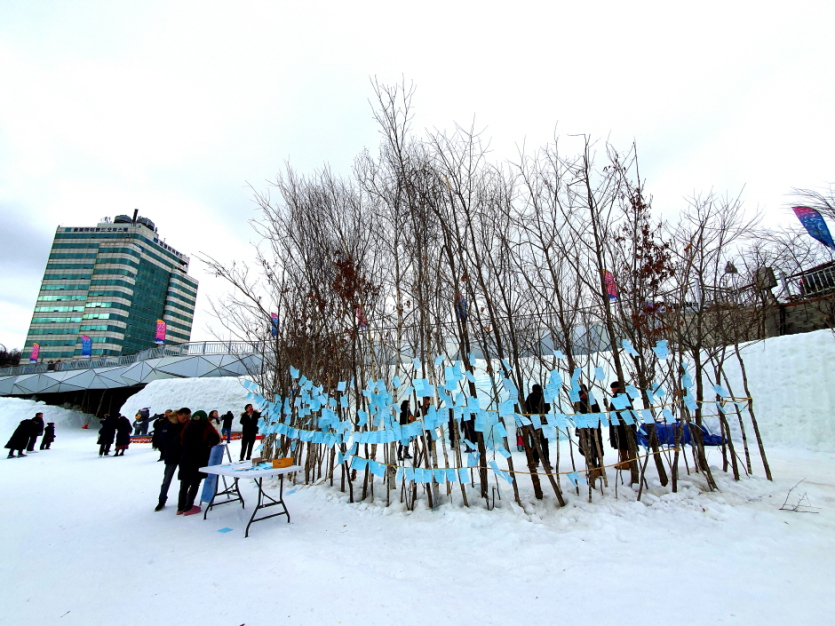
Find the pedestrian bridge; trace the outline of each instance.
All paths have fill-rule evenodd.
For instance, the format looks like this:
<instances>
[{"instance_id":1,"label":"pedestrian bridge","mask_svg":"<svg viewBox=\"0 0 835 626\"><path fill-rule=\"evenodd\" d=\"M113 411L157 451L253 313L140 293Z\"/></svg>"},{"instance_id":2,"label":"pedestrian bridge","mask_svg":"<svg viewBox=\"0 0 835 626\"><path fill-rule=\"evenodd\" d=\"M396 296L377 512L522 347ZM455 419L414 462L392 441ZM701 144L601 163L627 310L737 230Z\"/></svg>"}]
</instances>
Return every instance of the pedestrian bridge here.
<instances>
[{"instance_id":1,"label":"pedestrian bridge","mask_svg":"<svg viewBox=\"0 0 835 626\"><path fill-rule=\"evenodd\" d=\"M158 379L204 377L243 376L259 371L265 344L248 342L193 342L193 343L159 346L128 356L78 360L47 364L40 363L0 369L0 396L25 396L93 390L104 390L143 385Z\"/></svg>"}]
</instances>

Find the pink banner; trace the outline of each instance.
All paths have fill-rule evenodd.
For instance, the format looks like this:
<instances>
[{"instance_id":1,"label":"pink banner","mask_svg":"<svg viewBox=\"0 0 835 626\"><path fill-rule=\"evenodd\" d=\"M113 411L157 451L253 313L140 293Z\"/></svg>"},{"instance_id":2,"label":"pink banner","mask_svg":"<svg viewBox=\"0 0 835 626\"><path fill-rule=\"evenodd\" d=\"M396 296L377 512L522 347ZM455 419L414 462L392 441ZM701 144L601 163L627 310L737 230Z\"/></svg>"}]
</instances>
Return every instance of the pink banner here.
<instances>
[{"instance_id":1,"label":"pink banner","mask_svg":"<svg viewBox=\"0 0 835 626\"><path fill-rule=\"evenodd\" d=\"M159 344L163 344L165 342L166 334L166 323L162 320L157 320L156 330L155 343Z\"/></svg>"},{"instance_id":2,"label":"pink banner","mask_svg":"<svg viewBox=\"0 0 835 626\"><path fill-rule=\"evenodd\" d=\"M39 343L33 343L29 360L33 364L38 361L39 353L40 348Z\"/></svg>"},{"instance_id":3,"label":"pink banner","mask_svg":"<svg viewBox=\"0 0 835 626\"><path fill-rule=\"evenodd\" d=\"M604 277L606 288L607 294L610 301L618 300L618 292L614 277L610 272L604 270Z\"/></svg>"}]
</instances>

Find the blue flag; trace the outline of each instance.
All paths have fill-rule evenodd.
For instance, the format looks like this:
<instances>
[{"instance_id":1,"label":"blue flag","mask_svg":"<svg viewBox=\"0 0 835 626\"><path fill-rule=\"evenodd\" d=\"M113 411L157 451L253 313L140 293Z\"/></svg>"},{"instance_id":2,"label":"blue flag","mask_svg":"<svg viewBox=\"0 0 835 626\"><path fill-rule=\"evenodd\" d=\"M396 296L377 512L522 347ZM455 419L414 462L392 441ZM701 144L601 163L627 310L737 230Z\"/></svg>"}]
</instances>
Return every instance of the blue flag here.
<instances>
[{"instance_id":1,"label":"blue flag","mask_svg":"<svg viewBox=\"0 0 835 626\"><path fill-rule=\"evenodd\" d=\"M810 236L817 240L830 249L835 250L835 244L826 223L820 213L813 208L801 206L793 207L794 212Z\"/></svg>"}]
</instances>

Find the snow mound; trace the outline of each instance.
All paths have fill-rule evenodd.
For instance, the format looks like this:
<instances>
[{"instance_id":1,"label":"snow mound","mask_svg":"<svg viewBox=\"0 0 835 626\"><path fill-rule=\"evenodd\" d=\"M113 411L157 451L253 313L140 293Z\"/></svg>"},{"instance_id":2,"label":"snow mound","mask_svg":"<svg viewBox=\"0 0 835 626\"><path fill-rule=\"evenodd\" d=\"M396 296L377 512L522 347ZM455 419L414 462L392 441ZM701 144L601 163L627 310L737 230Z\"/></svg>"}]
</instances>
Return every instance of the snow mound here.
<instances>
[{"instance_id":1,"label":"snow mound","mask_svg":"<svg viewBox=\"0 0 835 626\"><path fill-rule=\"evenodd\" d=\"M147 407L152 415L163 412L167 409L176 410L182 407L189 407L192 411L201 410L208 412L217 409L221 415L230 410L235 414L242 412L247 402L247 392L241 384L242 378L234 377L213 377L211 378L169 379L153 381L140 391L129 398L119 410L124 415L132 419L139 409Z\"/></svg>"},{"instance_id":2,"label":"snow mound","mask_svg":"<svg viewBox=\"0 0 835 626\"><path fill-rule=\"evenodd\" d=\"M745 346L742 351L750 390L754 399L753 405L761 433L766 443L802 447L823 451L835 450L835 370L831 365L835 360L835 336L829 329L807 333L772 338ZM742 377L735 358L731 356L726 367L734 392L743 396ZM754 437L750 427L746 427L750 445ZM735 417L730 420L734 427Z\"/></svg>"},{"instance_id":3,"label":"snow mound","mask_svg":"<svg viewBox=\"0 0 835 626\"><path fill-rule=\"evenodd\" d=\"M56 429L67 428L80 428L88 421L97 431L99 421L91 415L78 411L61 407L48 405L43 402L10 397L0 397L0 428L7 438L11 435L15 428L22 420L34 417L37 412L42 412L45 423L52 422L56 423Z\"/></svg>"}]
</instances>

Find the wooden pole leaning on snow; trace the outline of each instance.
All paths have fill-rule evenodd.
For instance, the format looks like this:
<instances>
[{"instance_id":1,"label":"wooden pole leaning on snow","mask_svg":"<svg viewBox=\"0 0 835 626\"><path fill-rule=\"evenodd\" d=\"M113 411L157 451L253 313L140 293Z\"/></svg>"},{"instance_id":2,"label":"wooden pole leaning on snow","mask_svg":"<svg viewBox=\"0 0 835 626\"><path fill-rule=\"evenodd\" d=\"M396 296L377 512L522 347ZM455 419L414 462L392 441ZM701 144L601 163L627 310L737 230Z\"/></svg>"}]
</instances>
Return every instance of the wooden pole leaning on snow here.
<instances>
[{"instance_id":1,"label":"wooden pole leaning on snow","mask_svg":"<svg viewBox=\"0 0 835 626\"><path fill-rule=\"evenodd\" d=\"M753 398L749 388L747 374L742 356L738 344L735 344L735 353L740 366L745 394L749 397L749 401L748 408L754 430L767 480L773 480L770 468L765 451L764 446L755 415L753 405Z\"/></svg>"}]
</instances>

